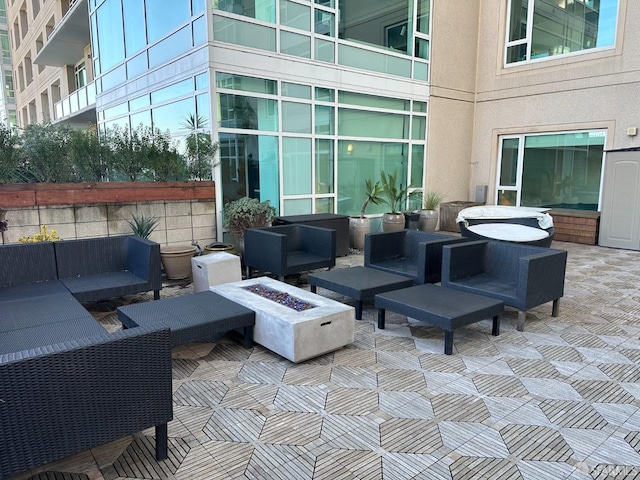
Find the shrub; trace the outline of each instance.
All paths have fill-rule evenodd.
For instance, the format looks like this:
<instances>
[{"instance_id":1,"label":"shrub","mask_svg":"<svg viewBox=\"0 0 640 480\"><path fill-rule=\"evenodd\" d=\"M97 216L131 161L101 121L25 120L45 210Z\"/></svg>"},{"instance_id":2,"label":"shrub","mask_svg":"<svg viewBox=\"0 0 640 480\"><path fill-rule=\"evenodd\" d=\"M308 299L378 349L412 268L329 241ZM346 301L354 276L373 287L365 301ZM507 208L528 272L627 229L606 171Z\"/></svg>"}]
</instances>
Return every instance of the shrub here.
<instances>
[{"instance_id":1,"label":"shrub","mask_svg":"<svg viewBox=\"0 0 640 480\"><path fill-rule=\"evenodd\" d=\"M269 225L276 211L274 207L270 205L269 201L259 202L259 200L246 197L242 197L225 205L224 217L224 225L227 230L238 239L243 238L245 228L265 227Z\"/></svg>"}]
</instances>

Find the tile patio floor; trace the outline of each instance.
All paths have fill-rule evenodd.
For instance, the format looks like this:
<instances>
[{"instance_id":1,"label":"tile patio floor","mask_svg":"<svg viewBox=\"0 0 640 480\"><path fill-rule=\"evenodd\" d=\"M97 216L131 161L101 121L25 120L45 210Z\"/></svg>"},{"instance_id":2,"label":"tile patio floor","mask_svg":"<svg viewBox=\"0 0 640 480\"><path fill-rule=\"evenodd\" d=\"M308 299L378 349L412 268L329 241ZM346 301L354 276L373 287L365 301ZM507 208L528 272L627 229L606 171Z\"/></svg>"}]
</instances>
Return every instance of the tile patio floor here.
<instances>
[{"instance_id":1,"label":"tile patio floor","mask_svg":"<svg viewBox=\"0 0 640 480\"><path fill-rule=\"evenodd\" d=\"M174 349L174 420L169 424L170 459L159 464L153 459L153 428L14 478L19 479L232 479L455 479L488 478L513 479L570 479L640 478L640 253L554 241L553 247L569 250L565 295L561 302L559 319L550 317L551 303L529 311L524 333L515 331L516 310L507 309L498 338L490 336L490 320L456 331L453 356L443 356L443 332L388 312L386 331L377 331L373 306L366 305L362 321L356 322L356 342L339 351L296 365L257 345L248 351L233 339L225 338L216 344L193 344ZM108 328L118 328L113 301L92 305L93 314ZM362 265L361 254L339 259L340 266ZM190 286L174 286L163 289L163 296L190 292ZM347 299L320 288L318 293L349 303Z\"/></svg>"}]
</instances>

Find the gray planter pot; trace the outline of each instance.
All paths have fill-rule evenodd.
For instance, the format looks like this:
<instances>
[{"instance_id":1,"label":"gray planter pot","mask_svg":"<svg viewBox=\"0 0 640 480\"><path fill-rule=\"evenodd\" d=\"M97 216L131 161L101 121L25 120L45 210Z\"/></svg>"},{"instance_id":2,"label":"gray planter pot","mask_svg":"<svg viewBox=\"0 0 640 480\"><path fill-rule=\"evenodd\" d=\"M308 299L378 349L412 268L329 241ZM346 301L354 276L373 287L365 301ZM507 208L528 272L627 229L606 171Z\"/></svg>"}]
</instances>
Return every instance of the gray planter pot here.
<instances>
[{"instance_id":1,"label":"gray planter pot","mask_svg":"<svg viewBox=\"0 0 640 480\"><path fill-rule=\"evenodd\" d=\"M360 250L364 249L365 239L365 235L369 233L371 228L369 218L351 217L349 220L350 224L349 226L350 238L350 242L352 247Z\"/></svg>"},{"instance_id":2,"label":"gray planter pot","mask_svg":"<svg viewBox=\"0 0 640 480\"><path fill-rule=\"evenodd\" d=\"M383 231L393 231L404 230L405 220L404 214L400 213L396 214L388 213L383 214L383 221L382 223Z\"/></svg>"},{"instance_id":3,"label":"gray planter pot","mask_svg":"<svg viewBox=\"0 0 640 480\"><path fill-rule=\"evenodd\" d=\"M419 223L419 230L425 232L434 232L436 228L438 221L439 214L437 210L421 210L420 214Z\"/></svg>"}]
</instances>

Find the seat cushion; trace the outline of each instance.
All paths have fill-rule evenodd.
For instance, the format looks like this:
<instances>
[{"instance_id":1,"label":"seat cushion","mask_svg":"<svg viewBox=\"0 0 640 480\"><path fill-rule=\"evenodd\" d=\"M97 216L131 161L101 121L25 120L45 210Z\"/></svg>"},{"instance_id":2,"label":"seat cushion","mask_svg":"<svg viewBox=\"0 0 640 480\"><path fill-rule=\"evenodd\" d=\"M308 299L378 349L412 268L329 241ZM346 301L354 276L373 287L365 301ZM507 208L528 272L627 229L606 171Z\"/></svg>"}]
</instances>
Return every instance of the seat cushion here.
<instances>
[{"instance_id":1,"label":"seat cushion","mask_svg":"<svg viewBox=\"0 0 640 480\"><path fill-rule=\"evenodd\" d=\"M0 288L0 304L9 301L21 300L26 298L46 296L60 294L67 294L69 293L66 287L58 280L52 280L40 282Z\"/></svg>"},{"instance_id":2,"label":"seat cushion","mask_svg":"<svg viewBox=\"0 0 640 480\"><path fill-rule=\"evenodd\" d=\"M0 311L0 332L7 332L30 327L36 325L43 325L55 323L68 319L84 317L96 323L94 319L69 292L59 294L37 297L33 297L7 302L3 302Z\"/></svg>"},{"instance_id":3,"label":"seat cushion","mask_svg":"<svg viewBox=\"0 0 640 480\"><path fill-rule=\"evenodd\" d=\"M60 280L69 291L81 302L97 300L128 295L148 290L148 283L143 279L127 271L114 272L79 276L81 277L65 278Z\"/></svg>"},{"instance_id":4,"label":"seat cushion","mask_svg":"<svg viewBox=\"0 0 640 480\"><path fill-rule=\"evenodd\" d=\"M370 265L370 268L375 268L384 271L417 279L417 264L414 260L405 258L399 258L397 259L381 261Z\"/></svg>"}]
</instances>

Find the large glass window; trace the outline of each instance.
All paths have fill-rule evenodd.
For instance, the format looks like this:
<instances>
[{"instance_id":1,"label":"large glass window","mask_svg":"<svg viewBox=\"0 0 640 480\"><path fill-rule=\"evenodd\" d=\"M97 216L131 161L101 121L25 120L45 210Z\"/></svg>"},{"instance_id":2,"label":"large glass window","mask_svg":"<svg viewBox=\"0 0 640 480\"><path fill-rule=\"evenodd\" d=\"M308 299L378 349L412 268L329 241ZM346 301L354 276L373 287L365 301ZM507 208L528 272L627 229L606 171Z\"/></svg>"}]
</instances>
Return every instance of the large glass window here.
<instances>
[{"instance_id":1,"label":"large glass window","mask_svg":"<svg viewBox=\"0 0 640 480\"><path fill-rule=\"evenodd\" d=\"M617 20L618 0L511 0L508 20L506 58L506 63L510 64L604 47L613 47L615 40L615 32Z\"/></svg>"},{"instance_id":2,"label":"large glass window","mask_svg":"<svg viewBox=\"0 0 640 480\"><path fill-rule=\"evenodd\" d=\"M122 11L120 0L107 0L96 10L95 17L96 17L98 41L100 72L105 72L124 59L124 41Z\"/></svg>"},{"instance_id":3,"label":"large glass window","mask_svg":"<svg viewBox=\"0 0 640 480\"><path fill-rule=\"evenodd\" d=\"M245 16L269 22L275 22L275 0L213 0L213 8L219 10Z\"/></svg>"},{"instance_id":4,"label":"large glass window","mask_svg":"<svg viewBox=\"0 0 640 480\"><path fill-rule=\"evenodd\" d=\"M365 179L379 180L381 170L390 173L397 171L400 184L418 190L423 186L427 107L426 102L416 102L391 96L385 97L287 82L279 82L217 72L216 76L219 137L222 146L227 141L228 151L221 147L222 158L229 158L223 178L240 178L222 185L224 203L239 195L271 200L284 215L327 212L358 215L365 198ZM255 151L244 151L246 140L257 146L260 157L259 166L255 163ZM273 155L278 164L272 177L270 148L275 147ZM372 206L368 214L384 213L385 206ZM253 178L245 172L254 171ZM263 164L263 155L267 163L268 169Z\"/></svg>"},{"instance_id":5,"label":"large glass window","mask_svg":"<svg viewBox=\"0 0 640 480\"><path fill-rule=\"evenodd\" d=\"M191 15L191 9L190 2L187 1L163 0L146 1L146 15L148 42L151 43L172 31L189 19Z\"/></svg>"},{"instance_id":6,"label":"large glass window","mask_svg":"<svg viewBox=\"0 0 640 480\"><path fill-rule=\"evenodd\" d=\"M278 131L277 101L276 100L221 93L218 96L218 102L220 126L230 128L239 128L253 130L274 131Z\"/></svg>"},{"instance_id":7,"label":"large glass window","mask_svg":"<svg viewBox=\"0 0 640 480\"><path fill-rule=\"evenodd\" d=\"M363 4L358 2L340 2L340 13L339 38L409 54L411 54L413 29L412 24L413 14L412 3L408 0L390 0L383 2L378 2L375 9L371 8L363 12Z\"/></svg>"},{"instance_id":8,"label":"large glass window","mask_svg":"<svg viewBox=\"0 0 640 480\"><path fill-rule=\"evenodd\" d=\"M407 187L408 145L403 143L386 143L363 141L339 140L338 145L338 213L350 215L358 214L365 199L365 180L370 179L375 182L380 179L380 172L384 171L390 174L397 172L399 184L401 188ZM373 205L369 204L366 214L383 213L389 209L387 205Z\"/></svg>"},{"instance_id":9,"label":"large glass window","mask_svg":"<svg viewBox=\"0 0 640 480\"><path fill-rule=\"evenodd\" d=\"M124 10L124 31L126 55L129 56L146 46L146 35L144 19L145 18L144 9L144 0L126 0L126 7Z\"/></svg>"},{"instance_id":10,"label":"large glass window","mask_svg":"<svg viewBox=\"0 0 640 480\"><path fill-rule=\"evenodd\" d=\"M524 135L501 138L501 153L497 193L497 203L505 205L568 208L587 210L598 210L604 148L606 131L581 131L577 132L537 135Z\"/></svg>"},{"instance_id":11,"label":"large glass window","mask_svg":"<svg viewBox=\"0 0 640 480\"><path fill-rule=\"evenodd\" d=\"M273 136L221 133L219 138L220 148L220 162L222 185L223 205L244 196L258 199L262 201L269 200L272 205L278 208L279 202L278 193L279 189L278 172L278 138Z\"/></svg>"}]
</instances>

